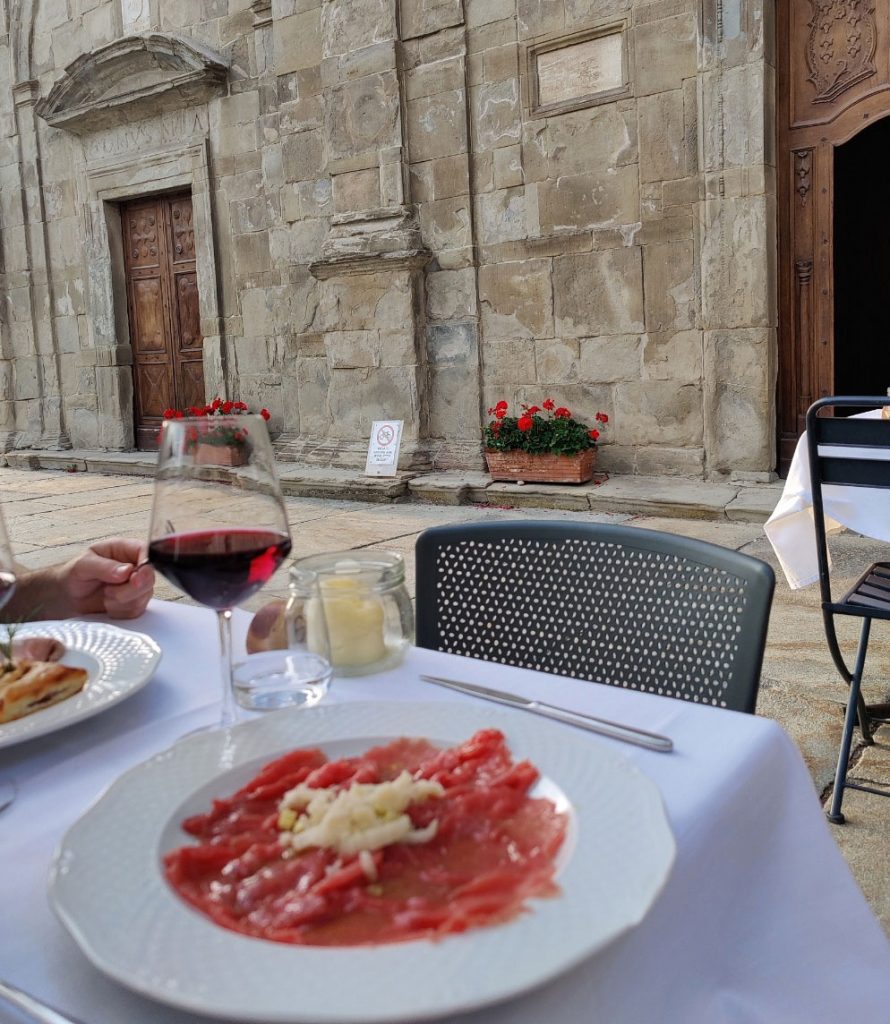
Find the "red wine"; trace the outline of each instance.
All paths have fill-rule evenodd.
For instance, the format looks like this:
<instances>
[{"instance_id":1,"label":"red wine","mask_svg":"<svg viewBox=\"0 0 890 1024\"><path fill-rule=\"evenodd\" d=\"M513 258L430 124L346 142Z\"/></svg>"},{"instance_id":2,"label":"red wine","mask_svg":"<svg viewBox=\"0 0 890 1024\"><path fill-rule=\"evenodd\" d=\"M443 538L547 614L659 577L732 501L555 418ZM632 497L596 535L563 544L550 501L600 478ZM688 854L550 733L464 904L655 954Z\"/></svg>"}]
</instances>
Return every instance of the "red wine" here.
<instances>
[{"instance_id":1,"label":"red wine","mask_svg":"<svg viewBox=\"0 0 890 1024\"><path fill-rule=\"evenodd\" d=\"M277 531L257 529L222 529L172 535L153 542L149 545L149 560L167 579L201 604L219 610L230 609L256 592L269 580L291 550L290 539Z\"/></svg>"},{"instance_id":2,"label":"red wine","mask_svg":"<svg viewBox=\"0 0 890 1024\"><path fill-rule=\"evenodd\" d=\"M0 607L1 609L12 596L16 585L16 578L14 573L6 571L0 571Z\"/></svg>"}]
</instances>

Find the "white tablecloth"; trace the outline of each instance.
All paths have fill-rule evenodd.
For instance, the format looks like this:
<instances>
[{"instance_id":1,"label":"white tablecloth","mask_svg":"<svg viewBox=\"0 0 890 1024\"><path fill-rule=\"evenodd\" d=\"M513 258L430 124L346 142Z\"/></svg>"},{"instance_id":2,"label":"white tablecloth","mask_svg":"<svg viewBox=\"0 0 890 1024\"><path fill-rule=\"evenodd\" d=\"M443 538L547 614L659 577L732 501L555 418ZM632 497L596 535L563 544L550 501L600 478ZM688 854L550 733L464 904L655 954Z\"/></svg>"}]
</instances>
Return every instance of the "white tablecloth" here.
<instances>
[{"instance_id":1,"label":"white tablecloth","mask_svg":"<svg viewBox=\"0 0 890 1024\"><path fill-rule=\"evenodd\" d=\"M678 844L678 859L665 889L645 921L602 953L553 982L516 1000L459 1018L469 1024L835 1024L841 1020L885 1021L890 1013L890 946L849 872L826 823L800 755L785 733L772 721L668 699L413 649L400 669L383 676L334 681L328 700L338 702L375 697L381 700L471 700L418 682L422 670L495 685L530 695L544 690L551 701L672 735L677 749L669 756L614 743L659 785ZM218 687L215 625L209 612L155 601L144 618L133 625L160 641L165 654L157 675L145 689L106 713L51 735L0 752L0 774L15 775L20 787L17 802L0 816L0 976L91 1024L181 1024L196 1018L135 995L94 970L49 910L45 883L52 852L64 831L114 778L128 767L167 747L185 732L215 718ZM18 1024L22 1017L0 1007L0 1022ZM488 704L477 702L483 725Z\"/></svg>"},{"instance_id":2,"label":"white tablecloth","mask_svg":"<svg viewBox=\"0 0 890 1024\"><path fill-rule=\"evenodd\" d=\"M806 587L818 580L817 548L812 506L813 502L806 433L798 441L781 498L764 527L791 589ZM890 541L890 489L826 485L823 489L823 502L827 532L831 534L847 528L865 536L884 541ZM861 452L870 458L875 458L874 451L849 448L843 454L852 455ZM860 415L864 418L880 418L881 410L877 409Z\"/></svg>"}]
</instances>

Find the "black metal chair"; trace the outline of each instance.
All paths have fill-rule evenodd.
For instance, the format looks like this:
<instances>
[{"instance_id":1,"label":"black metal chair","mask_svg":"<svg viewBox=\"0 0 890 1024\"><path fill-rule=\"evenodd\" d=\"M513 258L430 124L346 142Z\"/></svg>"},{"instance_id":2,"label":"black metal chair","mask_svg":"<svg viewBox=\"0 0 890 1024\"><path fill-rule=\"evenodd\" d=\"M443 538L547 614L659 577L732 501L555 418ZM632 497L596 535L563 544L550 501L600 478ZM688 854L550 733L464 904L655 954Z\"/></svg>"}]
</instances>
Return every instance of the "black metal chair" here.
<instances>
[{"instance_id":1,"label":"black metal chair","mask_svg":"<svg viewBox=\"0 0 890 1024\"><path fill-rule=\"evenodd\" d=\"M833 823L842 824L845 819L841 809L845 789L854 789L885 796L890 794L860 783L847 781L852 736L857 717L864 743L872 745L875 722L888 720L888 705L867 706L860 690L873 619L890 619L890 562L876 562L865 570L852 587L838 600L833 600L822 488L831 484L875 488L890 488L890 461L879 456L890 456L890 420L817 415L825 408L879 408L888 404L888 397L832 397L819 399L807 410L806 425L823 619L829 650L840 675L850 687L829 818ZM859 644L852 673L848 667L839 646L834 619L839 615L862 618Z\"/></svg>"},{"instance_id":2,"label":"black metal chair","mask_svg":"<svg viewBox=\"0 0 890 1024\"><path fill-rule=\"evenodd\" d=\"M590 523L524 521L447 526L426 530L416 541L418 646L750 712L755 709L774 581L771 567L756 559L706 542L625 526Z\"/></svg>"}]
</instances>

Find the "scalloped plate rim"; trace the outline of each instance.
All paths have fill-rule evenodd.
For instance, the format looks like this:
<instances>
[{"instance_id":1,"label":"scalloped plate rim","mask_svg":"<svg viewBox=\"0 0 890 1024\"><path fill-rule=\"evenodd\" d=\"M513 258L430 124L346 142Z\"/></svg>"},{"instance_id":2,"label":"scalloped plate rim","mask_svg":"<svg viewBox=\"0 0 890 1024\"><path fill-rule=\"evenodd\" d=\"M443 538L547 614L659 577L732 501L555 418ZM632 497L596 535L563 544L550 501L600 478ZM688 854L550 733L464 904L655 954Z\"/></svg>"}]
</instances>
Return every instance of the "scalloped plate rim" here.
<instances>
[{"instance_id":1,"label":"scalloped plate rim","mask_svg":"<svg viewBox=\"0 0 890 1024\"><path fill-rule=\"evenodd\" d=\"M67 650L80 651L99 662L101 671L97 678L90 676L84 690L65 701L7 723L0 724L0 750L41 737L85 720L114 706L142 689L154 675L162 657L161 648L155 640L143 633L98 621L73 619L69 620L44 620L25 623L16 628L16 635L24 637L31 635L50 635L60 639L69 637L75 631L75 640L66 642ZM96 641L101 641L103 637L116 636L126 640L133 650L143 648L149 657L145 665L131 675L116 679L114 666L110 667L96 651ZM87 688L98 683L115 687L91 700ZM0 629L5 629L10 624L0 624Z\"/></svg>"},{"instance_id":2,"label":"scalloped plate rim","mask_svg":"<svg viewBox=\"0 0 890 1024\"><path fill-rule=\"evenodd\" d=\"M56 851L50 872L49 893L51 908L94 966L127 988L166 1005L227 1020L273 1024L391 1024L402 1021L419 1021L469 1011L508 1000L543 984L599 952L643 920L668 880L676 857L676 843L656 784L612 746L572 732L565 727L506 709L486 713L471 704L383 701L373 704L353 702L284 711L225 730L188 739L125 771L68 830ZM208 762L213 752L211 736L249 735L245 730L271 731L275 722L305 723L317 717L323 725L325 716L360 718L365 709L402 719L433 712L427 736L441 728L439 739L455 742L453 717L466 728L500 727L510 736L526 736L559 737L559 747L594 752L592 759L631 781L638 795L641 820L650 831L650 871L644 895L608 933L588 942L573 942L554 956L552 950L545 950L547 966L526 977L514 974L515 961L508 956L493 984L489 981L490 961L485 970L487 988L450 985L448 1000L425 1001L425 994L406 999L396 983L391 994L398 1003L360 1007L331 1005L315 996L306 1006L306 992L292 991L282 984L280 999L260 1005L231 1003L232 993L202 995L174 958L173 978L167 977L168 989L145 963L145 949L137 959L144 976L121 962L121 949L97 921L85 921L76 903L84 898L81 883L64 881L79 852L100 836L103 815L136 781L136 790L151 781L152 773L181 772L186 745L206 744ZM144 899L150 886L153 928L168 937L172 926L203 949L223 950L241 968L245 955L283 963L289 956L303 958L303 974L315 975L320 964L336 980L351 960L353 989L361 982L357 970L382 976L413 953L421 978L432 971L441 950L450 951L452 943L463 944L463 967L497 949L509 929L521 937L512 943L513 949L544 941L559 944L564 919L554 914L563 898L533 901L533 912L506 924L448 937L438 943L418 942L338 949L290 946L264 942L221 929L180 901L166 884L156 861L153 868L145 862L150 877L131 883ZM559 881L572 897L583 900L584 888L569 872L573 864L576 875L585 858L582 826L578 845ZM287 745L268 749L269 758L281 750L345 739L363 739L362 730L344 737L334 729L335 734L308 739L297 736ZM152 812L139 805L146 828L140 848L153 851L168 817L151 823ZM104 874L92 851L76 866ZM584 805L584 796L571 802L582 823L594 809ZM586 917L575 905L565 910L573 918ZM183 799L182 793L172 793L166 800L171 806ZM381 735L379 724L367 729L367 738ZM195 789L210 778L199 775L190 781ZM403 981L413 973L402 969L395 977ZM542 768L542 772L564 789L562 782ZM96 900L89 900L87 913L95 913ZM393 724L392 735L409 735ZM120 901L99 901L109 906ZM443 714L449 722L442 728Z\"/></svg>"}]
</instances>

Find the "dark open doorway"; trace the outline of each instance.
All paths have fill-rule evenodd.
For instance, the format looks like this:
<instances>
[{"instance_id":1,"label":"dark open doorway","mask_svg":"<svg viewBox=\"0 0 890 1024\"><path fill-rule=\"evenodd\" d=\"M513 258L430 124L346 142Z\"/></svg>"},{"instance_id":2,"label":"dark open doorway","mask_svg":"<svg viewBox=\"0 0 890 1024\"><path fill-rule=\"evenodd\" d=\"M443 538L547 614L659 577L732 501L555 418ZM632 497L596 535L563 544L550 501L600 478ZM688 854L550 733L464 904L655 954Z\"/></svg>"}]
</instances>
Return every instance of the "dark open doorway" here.
<instances>
[{"instance_id":1,"label":"dark open doorway","mask_svg":"<svg viewBox=\"0 0 890 1024\"><path fill-rule=\"evenodd\" d=\"M835 394L883 395L890 387L890 205L884 198L883 171L890 163L890 118L875 123L835 150L834 213Z\"/></svg>"}]
</instances>

